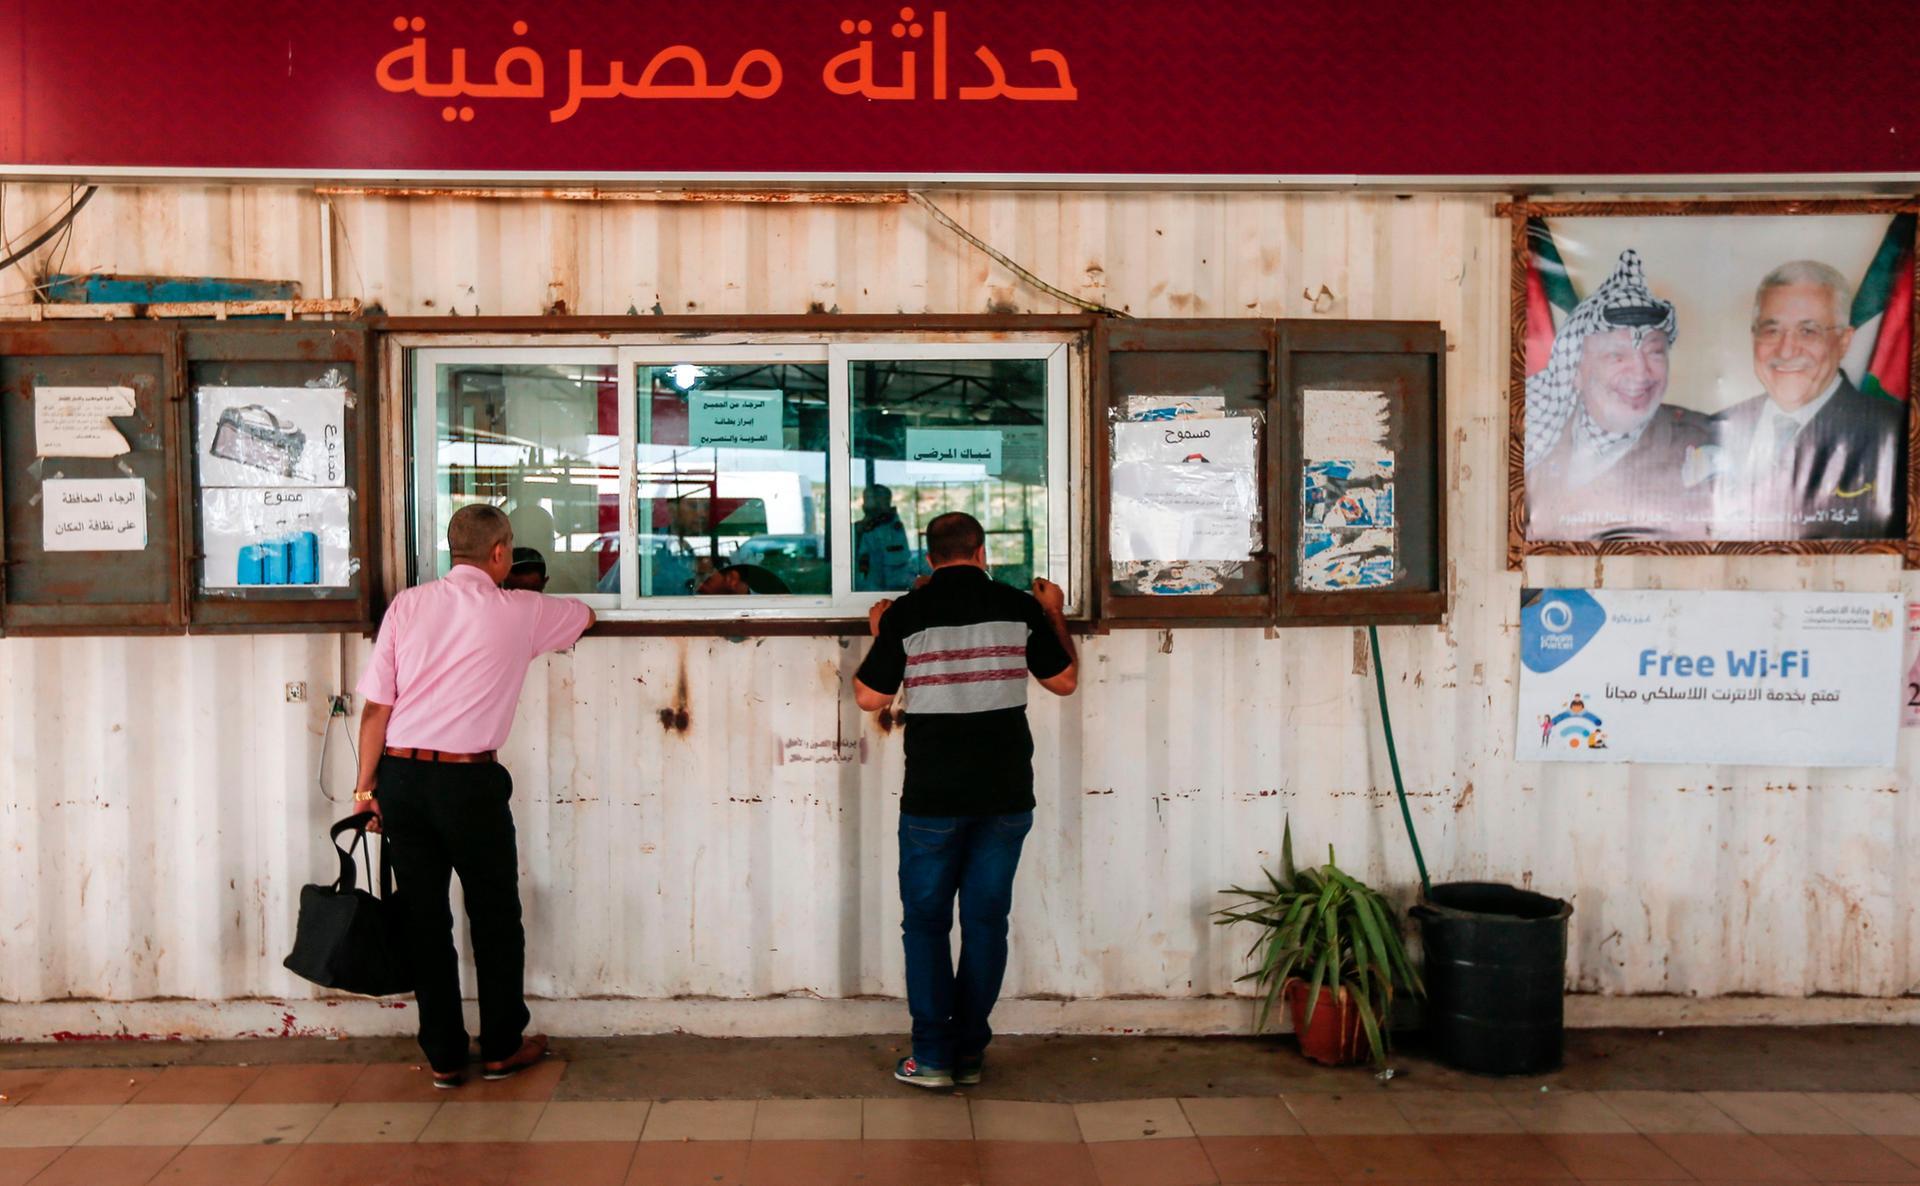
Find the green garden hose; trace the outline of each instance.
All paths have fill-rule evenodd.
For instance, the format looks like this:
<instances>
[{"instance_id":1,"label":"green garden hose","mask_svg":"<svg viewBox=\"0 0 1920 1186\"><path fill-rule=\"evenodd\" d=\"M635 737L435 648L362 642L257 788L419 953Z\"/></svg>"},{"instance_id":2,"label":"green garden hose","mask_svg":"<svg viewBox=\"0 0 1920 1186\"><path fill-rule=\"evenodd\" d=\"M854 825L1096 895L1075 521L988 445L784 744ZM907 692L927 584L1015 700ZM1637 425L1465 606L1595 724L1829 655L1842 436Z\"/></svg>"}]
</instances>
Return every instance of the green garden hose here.
<instances>
[{"instance_id":1,"label":"green garden hose","mask_svg":"<svg viewBox=\"0 0 1920 1186\"><path fill-rule=\"evenodd\" d=\"M1423 897L1430 893L1429 877L1409 807L1397 755L1386 694L1377 629L1369 624L1368 632L1371 648L1372 662L1385 737L1396 793L1420 877Z\"/></svg>"}]
</instances>

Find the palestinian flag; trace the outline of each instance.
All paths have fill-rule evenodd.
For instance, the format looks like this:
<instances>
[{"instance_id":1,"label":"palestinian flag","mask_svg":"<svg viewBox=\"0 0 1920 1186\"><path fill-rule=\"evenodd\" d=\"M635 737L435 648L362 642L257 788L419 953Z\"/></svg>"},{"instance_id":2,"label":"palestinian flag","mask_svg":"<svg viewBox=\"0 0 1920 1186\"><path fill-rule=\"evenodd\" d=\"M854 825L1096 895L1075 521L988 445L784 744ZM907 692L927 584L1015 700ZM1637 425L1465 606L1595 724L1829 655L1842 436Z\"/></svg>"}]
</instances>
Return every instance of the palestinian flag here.
<instances>
[{"instance_id":1,"label":"palestinian flag","mask_svg":"<svg viewBox=\"0 0 1920 1186\"><path fill-rule=\"evenodd\" d=\"M1863 393L1904 400L1911 394L1914 309L1914 252L1917 216L1909 212L1895 216L1858 290L1851 308L1850 320L1855 336L1843 368Z\"/></svg>"},{"instance_id":2,"label":"palestinian flag","mask_svg":"<svg viewBox=\"0 0 1920 1186\"><path fill-rule=\"evenodd\" d=\"M1528 247L1526 286L1526 374L1531 375L1547 367L1558 327L1579 303L1565 266L1544 218L1530 217L1525 228Z\"/></svg>"}]
</instances>

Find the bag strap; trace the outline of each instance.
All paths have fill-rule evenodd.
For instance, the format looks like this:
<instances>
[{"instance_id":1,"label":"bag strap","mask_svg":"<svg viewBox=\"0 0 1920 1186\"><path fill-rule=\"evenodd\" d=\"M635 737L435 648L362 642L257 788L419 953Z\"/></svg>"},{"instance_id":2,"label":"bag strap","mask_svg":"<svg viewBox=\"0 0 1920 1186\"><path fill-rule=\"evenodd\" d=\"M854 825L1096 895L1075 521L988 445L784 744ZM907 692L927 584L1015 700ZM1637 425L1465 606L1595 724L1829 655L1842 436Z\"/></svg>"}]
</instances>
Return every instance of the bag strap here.
<instances>
[{"instance_id":1,"label":"bag strap","mask_svg":"<svg viewBox=\"0 0 1920 1186\"><path fill-rule=\"evenodd\" d=\"M260 404L249 404L233 409L241 420L251 420L257 424L264 422L264 426L279 432L285 432L287 428L272 411Z\"/></svg>"},{"instance_id":2,"label":"bag strap","mask_svg":"<svg viewBox=\"0 0 1920 1186\"><path fill-rule=\"evenodd\" d=\"M394 876L388 859L387 840L382 834L380 846L379 896L383 899L391 899L394 895Z\"/></svg>"},{"instance_id":3,"label":"bag strap","mask_svg":"<svg viewBox=\"0 0 1920 1186\"><path fill-rule=\"evenodd\" d=\"M339 876L334 888L341 892L350 892L356 888L358 881L354 863L354 853L357 848L365 856L366 840L366 827L373 818L372 813L355 813L333 824L329 832L330 839L334 845L339 862ZM340 845L339 838L344 831L356 834L345 848Z\"/></svg>"}]
</instances>

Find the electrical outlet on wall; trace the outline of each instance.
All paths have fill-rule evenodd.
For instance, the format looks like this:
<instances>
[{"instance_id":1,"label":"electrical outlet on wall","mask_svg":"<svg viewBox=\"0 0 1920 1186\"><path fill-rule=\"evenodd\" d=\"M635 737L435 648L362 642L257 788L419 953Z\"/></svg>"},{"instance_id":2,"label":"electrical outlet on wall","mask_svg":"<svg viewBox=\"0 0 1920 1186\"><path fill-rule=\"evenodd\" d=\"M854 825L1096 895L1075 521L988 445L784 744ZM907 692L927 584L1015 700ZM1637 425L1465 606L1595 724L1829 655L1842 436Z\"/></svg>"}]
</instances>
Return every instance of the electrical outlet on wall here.
<instances>
[{"instance_id":1,"label":"electrical outlet on wall","mask_svg":"<svg viewBox=\"0 0 1920 1186\"><path fill-rule=\"evenodd\" d=\"M303 681L293 681L285 683L285 699L287 703L305 703L307 699L307 684Z\"/></svg>"},{"instance_id":2,"label":"electrical outlet on wall","mask_svg":"<svg viewBox=\"0 0 1920 1186\"><path fill-rule=\"evenodd\" d=\"M338 693L330 697L330 716L349 716L352 712L352 694L346 693Z\"/></svg>"}]
</instances>

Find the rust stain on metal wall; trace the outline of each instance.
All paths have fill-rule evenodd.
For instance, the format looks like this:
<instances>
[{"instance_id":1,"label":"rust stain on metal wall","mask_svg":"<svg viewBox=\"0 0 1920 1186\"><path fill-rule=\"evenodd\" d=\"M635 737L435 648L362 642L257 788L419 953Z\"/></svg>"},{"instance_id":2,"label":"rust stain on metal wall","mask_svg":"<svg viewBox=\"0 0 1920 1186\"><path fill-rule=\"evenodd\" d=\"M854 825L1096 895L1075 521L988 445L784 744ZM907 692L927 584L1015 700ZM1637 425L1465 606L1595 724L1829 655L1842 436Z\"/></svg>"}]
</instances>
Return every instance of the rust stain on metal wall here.
<instances>
[{"instance_id":1,"label":"rust stain on metal wall","mask_svg":"<svg viewBox=\"0 0 1920 1186\"><path fill-rule=\"evenodd\" d=\"M658 714L663 729L680 734L686 734L690 725L687 655L688 642L680 639L678 647L678 663L673 701L670 705L661 707Z\"/></svg>"}]
</instances>

